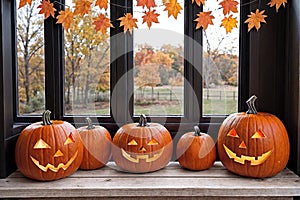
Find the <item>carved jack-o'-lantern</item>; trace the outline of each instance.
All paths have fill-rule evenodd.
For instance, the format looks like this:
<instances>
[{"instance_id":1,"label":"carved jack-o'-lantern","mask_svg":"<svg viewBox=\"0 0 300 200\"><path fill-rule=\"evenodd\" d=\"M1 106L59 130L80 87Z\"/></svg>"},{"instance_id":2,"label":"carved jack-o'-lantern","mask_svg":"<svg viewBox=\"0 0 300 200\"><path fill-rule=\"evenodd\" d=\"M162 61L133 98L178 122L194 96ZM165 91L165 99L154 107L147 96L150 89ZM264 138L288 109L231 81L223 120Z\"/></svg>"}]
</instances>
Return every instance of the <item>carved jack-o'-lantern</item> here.
<instances>
[{"instance_id":1,"label":"carved jack-o'-lantern","mask_svg":"<svg viewBox=\"0 0 300 200\"><path fill-rule=\"evenodd\" d=\"M21 133L16 144L15 155L16 163L20 171L27 177L38 180L47 181L59 179L68 176L76 171L80 166L82 159L83 146L78 131L68 122L57 120L50 121L50 111L45 111L43 114L43 118L42 122L34 123L26 127Z\"/></svg>"},{"instance_id":2,"label":"carved jack-o'-lantern","mask_svg":"<svg viewBox=\"0 0 300 200\"><path fill-rule=\"evenodd\" d=\"M273 176L280 172L286 165L288 161L290 148L288 135L284 126L280 120L275 116L269 113L257 112L254 105L254 101L256 100L256 96L252 96L247 102L249 109L247 112L236 113L229 116L225 119L220 128L218 138L218 151L220 159L225 167L232 172L244 176L260 178Z\"/></svg>"},{"instance_id":3,"label":"carved jack-o'-lantern","mask_svg":"<svg viewBox=\"0 0 300 200\"><path fill-rule=\"evenodd\" d=\"M113 158L116 163L120 168L129 172L139 173L155 171L162 168L170 161L172 154L173 149L172 140L171 136L167 129L161 125L157 123L147 123L145 115L141 115L139 123L133 123L122 126L116 133L113 139L113 143L112 152Z\"/></svg>"}]
</instances>

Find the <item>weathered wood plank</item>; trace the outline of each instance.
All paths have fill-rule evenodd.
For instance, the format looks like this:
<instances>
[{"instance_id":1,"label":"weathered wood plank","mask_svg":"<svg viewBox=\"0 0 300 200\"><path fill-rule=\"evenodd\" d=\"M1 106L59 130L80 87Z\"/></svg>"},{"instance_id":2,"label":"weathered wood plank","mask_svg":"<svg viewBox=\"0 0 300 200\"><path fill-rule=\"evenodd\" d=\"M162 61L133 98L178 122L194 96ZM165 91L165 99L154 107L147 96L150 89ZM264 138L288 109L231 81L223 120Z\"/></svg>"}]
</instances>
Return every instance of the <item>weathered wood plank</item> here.
<instances>
[{"instance_id":1,"label":"weathered wood plank","mask_svg":"<svg viewBox=\"0 0 300 200\"><path fill-rule=\"evenodd\" d=\"M185 199L188 197L201 197L205 199L222 198L234 199L260 197L266 199L273 197L280 198L287 197L300 196L300 178L288 169L286 169L275 177L263 179L256 179L239 177L229 172L218 162L211 169L197 172L182 169L179 164L175 162L171 163L165 168L156 172L141 174L134 174L126 173L115 170L115 164L110 162L107 166L99 170L85 171L79 171L67 178L50 182L40 182L28 179L18 172L17 172L5 179L0 179L0 198L77 198L102 198L107 199L108 197L117 199L137 197L150 198L161 197L181 199Z\"/></svg>"}]
</instances>

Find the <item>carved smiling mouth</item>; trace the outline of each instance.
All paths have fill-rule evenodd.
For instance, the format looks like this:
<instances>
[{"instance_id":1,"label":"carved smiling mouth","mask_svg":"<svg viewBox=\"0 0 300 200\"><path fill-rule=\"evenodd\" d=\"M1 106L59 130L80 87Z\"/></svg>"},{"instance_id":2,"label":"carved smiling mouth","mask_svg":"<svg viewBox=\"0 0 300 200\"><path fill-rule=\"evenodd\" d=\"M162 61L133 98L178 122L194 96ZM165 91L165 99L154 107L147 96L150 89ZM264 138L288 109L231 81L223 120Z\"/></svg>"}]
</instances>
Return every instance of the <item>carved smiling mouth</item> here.
<instances>
[{"instance_id":1,"label":"carved smiling mouth","mask_svg":"<svg viewBox=\"0 0 300 200\"><path fill-rule=\"evenodd\" d=\"M68 169L69 167L75 159L77 157L78 153L78 151L76 151L76 152L70 159L66 164L61 163L60 162L56 168L54 165L48 163L46 166L44 166L38 163L40 162L33 157L31 156L30 155L31 159L36 166L40 169L45 172L49 171L47 170L49 169L54 172L58 172L58 170L62 168L64 170Z\"/></svg>"},{"instance_id":2,"label":"carved smiling mouth","mask_svg":"<svg viewBox=\"0 0 300 200\"><path fill-rule=\"evenodd\" d=\"M121 151L123 156L124 157L128 160L134 163L139 163L140 159L145 159L146 162L152 162L156 160L163 154L164 148L164 146L158 153L153 155L153 157L149 157L149 155L145 154L141 155L137 155L136 158L134 158L129 154L122 148L121 147Z\"/></svg>"},{"instance_id":3,"label":"carved smiling mouth","mask_svg":"<svg viewBox=\"0 0 300 200\"><path fill-rule=\"evenodd\" d=\"M250 161L251 165L259 165L266 161L269 157L271 154L273 150L270 150L265 153L264 152L261 156L255 157L241 155L240 157L235 154L237 153L235 153L228 148L224 143L223 145L225 150L229 158L234 159L235 162L242 164L244 164L246 160L249 161Z\"/></svg>"}]
</instances>

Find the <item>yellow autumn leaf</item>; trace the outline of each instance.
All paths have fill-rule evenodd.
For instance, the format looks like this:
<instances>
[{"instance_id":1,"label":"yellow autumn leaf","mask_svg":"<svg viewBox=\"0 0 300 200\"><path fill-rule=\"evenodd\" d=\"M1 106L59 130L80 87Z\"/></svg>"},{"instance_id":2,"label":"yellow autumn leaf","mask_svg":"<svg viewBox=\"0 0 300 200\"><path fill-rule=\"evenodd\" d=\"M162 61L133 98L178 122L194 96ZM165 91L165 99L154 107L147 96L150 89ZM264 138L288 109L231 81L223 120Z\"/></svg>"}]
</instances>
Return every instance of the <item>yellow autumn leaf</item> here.
<instances>
[{"instance_id":1,"label":"yellow autumn leaf","mask_svg":"<svg viewBox=\"0 0 300 200\"><path fill-rule=\"evenodd\" d=\"M136 25L137 20L135 17L134 19L131 13L126 13L124 17L120 17L118 20L122 21L120 23L120 27L123 26L124 26L124 32L125 34L128 29L132 35L133 28L138 28L137 23Z\"/></svg>"},{"instance_id":2,"label":"yellow autumn leaf","mask_svg":"<svg viewBox=\"0 0 300 200\"><path fill-rule=\"evenodd\" d=\"M285 8L285 3L287 3L287 0L272 0L266 5L270 5L270 7L274 7L272 6L276 5L276 11L277 13L279 9L282 4Z\"/></svg>"},{"instance_id":3,"label":"yellow autumn leaf","mask_svg":"<svg viewBox=\"0 0 300 200\"><path fill-rule=\"evenodd\" d=\"M248 19L244 22L247 23L248 23L248 32L253 28L255 27L257 31L260 29L261 25L261 23L266 23L265 19L263 19L267 17L267 15L263 15L265 11L266 10L262 10L260 13L259 9L256 9L256 11L254 14L252 11L250 15L248 15Z\"/></svg>"},{"instance_id":4,"label":"yellow autumn leaf","mask_svg":"<svg viewBox=\"0 0 300 200\"><path fill-rule=\"evenodd\" d=\"M91 0L78 0L75 2L75 6L74 15L78 15L78 14L82 16L83 16L88 13L89 13L91 6L92 2L89 1Z\"/></svg>"},{"instance_id":5,"label":"yellow autumn leaf","mask_svg":"<svg viewBox=\"0 0 300 200\"><path fill-rule=\"evenodd\" d=\"M73 14L70 10L69 8L65 8L67 9L64 11L60 11L58 16L57 17L58 21L56 22L57 24L61 23L65 30L68 31L70 27L70 25L74 22L74 18Z\"/></svg>"},{"instance_id":6,"label":"yellow autumn leaf","mask_svg":"<svg viewBox=\"0 0 300 200\"><path fill-rule=\"evenodd\" d=\"M224 19L222 21L220 26L223 26L225 28L226 32L226 33L230 33L231 32L233 28L237 28L237 22L238 24L237 18L233 18L231 14L229 17L224 17Z\"/></svg>"},{"instance_id":7,"label":"yellow autumn leaf","mask_svg":"<svg viewBox=\"0 0 300 200\"><path fill-rule=\"evenodd\" d=\"M164 10L164 11L168 11L168 17L169 17L172 15L176 20L178 15L179 14L182 9L182 8L178 2L176 1L178 0L170 0L169 2L164 5L166 6Z\"/></svg>"}]
</instances>

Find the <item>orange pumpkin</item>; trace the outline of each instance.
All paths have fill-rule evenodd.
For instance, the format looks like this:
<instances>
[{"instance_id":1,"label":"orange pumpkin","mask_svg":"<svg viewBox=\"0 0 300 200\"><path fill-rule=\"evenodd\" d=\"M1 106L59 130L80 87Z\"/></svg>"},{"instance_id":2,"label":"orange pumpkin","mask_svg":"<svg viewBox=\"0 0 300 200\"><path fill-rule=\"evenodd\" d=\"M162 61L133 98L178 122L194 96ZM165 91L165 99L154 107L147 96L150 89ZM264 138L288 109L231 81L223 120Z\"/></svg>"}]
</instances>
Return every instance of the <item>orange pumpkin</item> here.
<instances>
[{"instance_id":1,"label":"orange pumpkin","mask_svg":"<svg viewBox=\"0 0 300 200\"><path fill-rule=\"evenodd\" d=\"M101 126L96 126L92 125L92 122L90 118L85 119L87 120L88 125L80 128L78 130L80 134L83 144L84 148L83 153L83 158L82 162L80 166L80 169L95 169L103 167L107 163L111 156L111 145L112 139L107 129Z\"/></svg>"},{"instance_id":2,"label":"orange pumpkin","mask_svg":"<svg viewBox=\"0 0 300 200\"><path fill-rule=\"evenodd\" d=\"M232 172L243 176L259 178L274 176L281 171L286 165L289 158L290 146L287 132L282 122L275 116L271 114L262 112L257 112L254 103L257 97L253 95L247 102L249 108L248 112L244 112L232 114L225 119L220 128L218 136L218 151L220 159L225 167Z\"/></svg>"},{"instance_id":3,"label":"orange pumpkin","mask_svg":"<svg viewBox=\"0 0 300 200\"><path fill-rule=\"evenodd\" d=\"M194 170L204 170L210 168L214 163L216 159L216 150L215 143L212 138L212 137L207 134L203 133L201 133L199 128L200 127L196 126L194 127L195 131L196 132L189 132L182 135L177 144L176 149L176 154L179 162L182 167L187 169Z\"/></svg>"},{"instance_id":4,"label":"orange pumpkin","mask_svg":"<svg viewBox=\"0 0 300 200\"><path fill-rule=\"evenodd\" d=\"M171 136L168 130L163 126L157 123L147 123L145 115L141 115L139 123L135 123L127 124L121 127L116 133L113 139L113 143L112 152L113 158L117 165L122 169L129 172L138 173L149 172L158 170L166 166L166 165L170 160L172 156L173 147L172 140Z\"/></svg>"},{"instance_id":5,"label":"orange pumpkin","mask_svg":"<svg viewBox=\"0 0 300 200\"><path fill-rule=\"evenodd\" d=\"M81 164L83 147L79 134L75 127L68 122L57 120L50 121L50 111L45 111L42 118L42 122L36 122L26 127L21 133L16 143L15 156L16 163L21 173L30 178L43 181L47 181L59 179L68 176L76 171Z\"/></svg>"}]
</instances>

